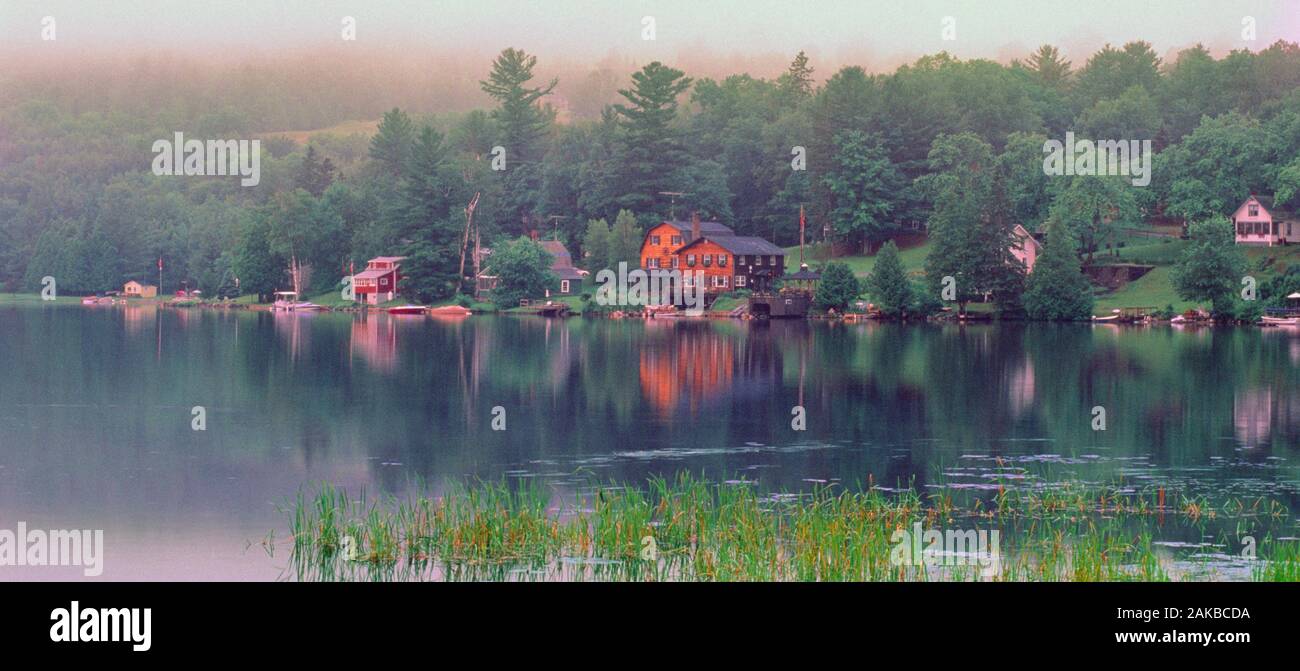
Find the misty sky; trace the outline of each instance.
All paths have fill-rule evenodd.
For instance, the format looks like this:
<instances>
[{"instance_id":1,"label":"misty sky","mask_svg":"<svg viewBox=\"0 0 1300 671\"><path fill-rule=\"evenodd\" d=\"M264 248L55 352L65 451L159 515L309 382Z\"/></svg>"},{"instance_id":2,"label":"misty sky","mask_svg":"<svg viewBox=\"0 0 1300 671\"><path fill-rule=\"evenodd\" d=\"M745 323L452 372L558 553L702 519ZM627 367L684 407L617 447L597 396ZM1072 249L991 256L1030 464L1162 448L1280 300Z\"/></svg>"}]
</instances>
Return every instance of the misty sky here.
<instances>
[{"instance_id":1,"label":"misty sky","mask_svg":"<svg viewBox=\"0 0 1300 671\"><path fill-rule=\"evenodd\" d=\"M91 50L114 49L215 52L235 58L251 49L262 51L333 43L341 46L341 17L355 16L359 47L426 47L470 53L495 53L505 46L517 46L545 57L592 61L608 54L671 61L684 55L716 57L788 54L803 49L822 61L856 62L872 69L887 68L920 55L946 50L962 58L983 57L1005 60L1023 55L1042 43L1058 44L1071 58L1082 59L1107 42L1117 45L1132 39L1147 39L1161 56L1199 41L1219 54L1235 48L1261 49L1280 38L1300 41L1300 0L789 0L781 2L770 0L195 0L0 0L0 49L18 49L28 58L37 49ZM39 37L44 16L56 18L57 42L44 44ZM1242 19L1247 15L1256 18L1257 41L1242 41ZM955 18L956 41L941 40L941 22L946 15ZM642 16L656 18L656 40L642 40Z\"/></svg>"}]
</instances>

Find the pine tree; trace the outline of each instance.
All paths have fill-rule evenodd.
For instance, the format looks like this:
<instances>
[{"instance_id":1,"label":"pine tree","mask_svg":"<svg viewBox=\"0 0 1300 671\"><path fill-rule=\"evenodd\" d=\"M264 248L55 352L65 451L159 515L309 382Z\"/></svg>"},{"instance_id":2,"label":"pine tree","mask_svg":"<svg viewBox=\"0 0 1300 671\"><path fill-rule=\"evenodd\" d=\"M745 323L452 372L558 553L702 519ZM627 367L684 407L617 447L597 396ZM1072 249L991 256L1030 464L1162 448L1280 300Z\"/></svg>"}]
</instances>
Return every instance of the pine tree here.
<instances>
[{"instance_id":1,"label":"pine tree","mask_svg":"<svg viewBox=\"0 0 1300 671\"><path fill-rule=\"evenodd\" d=\"M409 117L398 107L385 113L377 128L376 133L371 140L369 153L372 158L379 162L390 175L399 177L406 174L412 146L415 139L415 129Z\"/></svg>"},{"instance_id":2,"label":"pine tree","mask_svg":"<svg viewBox=\"0 0 1300 671\"><path fill-rule=\"evenodd\" d=\"M498 102L498 106L490 114L500 133L500 145L505 151L505 173L508 223L518 223L525 232L536 225L537 215L535 211L539 200L542 177L543 139L553 120L553 109L539 105L540 100L551 93L559 81L555 78L543 87L529 87L538 58L520 50L506 48L494 61L488 79L480 82L482 90Z\"/></svg>"},{"instance_id":3,"label":"pine tree","mask_svg":"<svg viewBox=\"0 0 1300 671\"><path fill-rule=\"evenodd\" d=\"M893 317L904 314L912 302L912 289L910 280L901 262L896 244L891 240L882 245L877 254L874 267L867 281L867 289L877 306L885 315Z\"/></svg>"},{"instance_id":4,"label":"pine tree","mask_svg":"<svg viewBox=\"0 0 1300 671\"><path fill-rule=\"evenodd\" d=\"M1066 224L1049 218L1044 248L1027 279L1027 287L1023 297L1025 310L1031 319L1060 321L1089 319L1092 313L1093 301L1090 283L1081 270L1080 261L1076 253L1076 244Z\"/></svg>"},{"instance_id":5,"label":"pine tree","mask_svg":"<svg viewBox=\"0 0 1300 671\"><path fill-rule=\"evenodd\" d=\"M299 188L303 189L319 198L334 180L335 167L328 157L320 158L314 145L309 145L295 178L295 185Z\"/></svg>"},{"instance_id":6,"label":"pine tree","mask_svg":"<svg viewBox=\"0 0 1300 671\"><path fill-rule=\"evenodd\" d=\"M800 51L794 58L786 72L781 75L778 79L779 90L788 101L796 102L811 96L813 89L813 69L809 65L809 60L804 51Z\"/></svg>"},{"instance_id":7,"label":"pine tree","mask_svg":"<svg viewBox=\"0 0 1300 671\"><path fill-rule=\"evenodd\" d=\"M814 304L819 308L845 310L850 302L856 300L861 290L860 284L849 266L841 262L830 262L822 271L814 296Z\"/></svg>"},{"instance_id":8,"label":"pine tree","mask_svg":"<svg viewBox=\"0 0 1300 671\"><path fill-rule=\"evenodd\" d=\"M1071 65L1070 61L1063 59L1056 47L1044 44L1040 46L1036 52L1030 56L1025 66L1044 86L1058 90L1063 89L1068 82L1071 71Z\"/></svg>"},{"instance_id":9,"label":"pine tree","mask_svg":"<svg viewBox=\"0 0 1300 671\"><path fill-rule=\"evenodd\" d=\"M684 154L673 125L677 109L677 98L690 87L692 81L683 72L654 61L632 75L633 87L618 91L630 103L613 106L619 116L622 133L618 163L619 207L645 213L667 214L666 208L656 207L659 192L670 190L673 175L684 162Z\"/></svg>"}]
</instances>

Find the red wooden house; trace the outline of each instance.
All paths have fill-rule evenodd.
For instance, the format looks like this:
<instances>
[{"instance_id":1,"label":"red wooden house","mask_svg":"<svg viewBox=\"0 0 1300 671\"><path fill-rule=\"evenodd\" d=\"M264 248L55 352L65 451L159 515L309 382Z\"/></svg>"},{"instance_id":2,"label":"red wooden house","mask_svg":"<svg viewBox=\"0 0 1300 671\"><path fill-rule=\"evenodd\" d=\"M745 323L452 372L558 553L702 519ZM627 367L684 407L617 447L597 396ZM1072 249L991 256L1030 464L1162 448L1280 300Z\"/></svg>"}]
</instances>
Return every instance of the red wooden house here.
<instances>
[{"instance_id":1,"label":"red wooden house","mask_svg":"<svg viewBox=\"0 0 1300 671\"><path fill-rule=\"evenodd\" d=\"M369 260L365 270L353 276L353 287L358 301L370 304L376 304L393 300L397 295L397 285L401 278L400 271L400 266L405 257L395 256L382 256Z\"/></svg>"}]
</instances>

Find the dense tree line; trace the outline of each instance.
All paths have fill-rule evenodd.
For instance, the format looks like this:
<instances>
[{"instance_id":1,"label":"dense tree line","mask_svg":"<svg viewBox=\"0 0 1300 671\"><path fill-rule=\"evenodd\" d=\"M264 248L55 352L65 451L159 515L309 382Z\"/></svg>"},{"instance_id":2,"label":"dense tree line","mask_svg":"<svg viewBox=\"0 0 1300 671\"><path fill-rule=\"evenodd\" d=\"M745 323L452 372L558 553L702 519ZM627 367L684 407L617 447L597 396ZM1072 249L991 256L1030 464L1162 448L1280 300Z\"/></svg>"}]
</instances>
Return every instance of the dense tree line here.
<instances>
[{"instance_id":1,"label":"dense tree line","mask_svg":"<svg viewBox=\"0 0 1300 671\"><path fill-rule=\"evenodd\" d=\"M537 58L509 48L482 69L483 109L431 116L391 107L373 136L316 136L301 146L281 137L263 137L260 185L244 188L232 177L158 177L149 172L151 144L181 128L189 138L249 137L263 130L250 113L171 104L154 113L119 98L121 108L71 102L46 86L0 98L0 278L5 290L31 290L45 274L59 277L63 292L90 292L116 288L126 279L156 280L162 258L164 291L185 282L212 295L330 290L370 256L407 254L411 286L421 299L445 298L470 289L460 272L469 203L485 246L536 233L561 238L579 258L598 264L630 258L630 240L653 221L694 212L783 245L797 243L800 206L807 210L810 235L845 250L873 249L901 230L928 230L940 252L930 256L925 294L953 276L959 302L988 299L1019 310L1026 279L1006 257L1015 223L1037 233L1057 224L1047 249L1069 242L1077 258L1107 250L1118 228L1162 216L1193 223L1224 216L1252 191L1294 208L1300 200L1300 46L1285 42L1216 59L1198 46L1164 63L1145 42L1105 48L1075 65L1049 45L1010 65L935 54L880 75L850 66L821 78L802 52L779 77L698 78L656 61L621 82L599 72L581 84L608 92L612 103L562 122L551 105L557 81L536 76ZM1043 143L1069 132L1097 139L1151 139L1156 153L1150 188L1134 187L1127 178L1050 177L1043 172ZM345 120L349 110L319 110L318 126ZM1055 300L1038 290L1034 305Z\"/></svg>"}]
</instances>

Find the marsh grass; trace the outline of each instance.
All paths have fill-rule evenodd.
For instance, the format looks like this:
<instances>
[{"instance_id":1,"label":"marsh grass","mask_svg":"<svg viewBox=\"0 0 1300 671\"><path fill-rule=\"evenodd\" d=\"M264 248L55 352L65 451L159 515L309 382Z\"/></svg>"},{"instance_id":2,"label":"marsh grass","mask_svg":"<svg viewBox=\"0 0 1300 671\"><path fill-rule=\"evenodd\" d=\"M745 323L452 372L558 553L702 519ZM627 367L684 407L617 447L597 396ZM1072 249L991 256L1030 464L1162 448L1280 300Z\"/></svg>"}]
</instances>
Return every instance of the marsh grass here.
<instances>
[{"instance_id":1,"label":"marsh grass","mask_svg":"<svg viewBox=\"0 0 1300 671\"><path fill-rule=\"evenodd\" d=\"M1164 490L1070 484L1035 488L1001 488L989 497L960 497L942 489L923 496L911 487L899 490L818 486L809 492L766 494L752 483L717 483L683 472L670 479L653 477L642 486L600 484L568 496L557 495L530 479L509 482L456 484L435 495L356 497L329 483L299 494L288 506L291 554L288 578L302 580L402 580L869 581L992 580L1017 581L1158 581L1186 579L1174 560L1190 561L1156 542L1161 537L1214 538L1224 547L1265 524L1290 522L1286 507L1275 501L1231 499L1214 503L1202 497L1183 497ZM919 523L926 529L998 530L1001 557L991 573L978 563L897 561L897 533ZM1260 546L1260 560L1241 580L1300 580L1300 551L1294 541L1273 541L1270 535ZM1232 519L1236 535L1210 530L1210 521ZM274 549L273 534L263 544Z\"/></svg>"}]
</instances>

